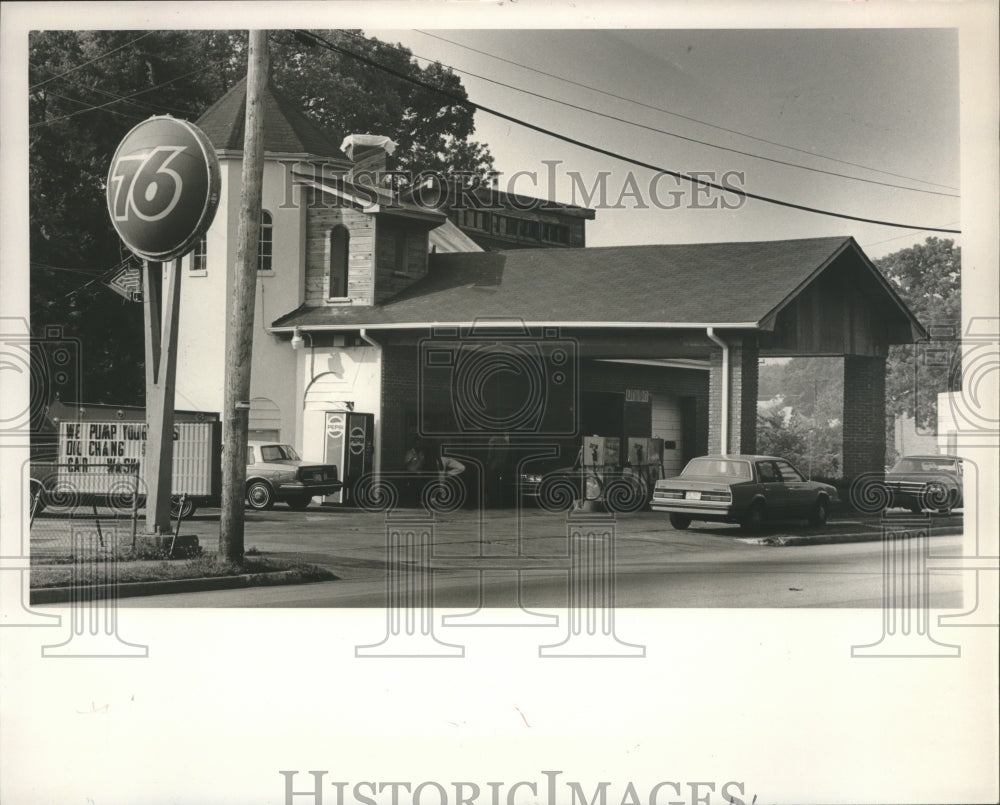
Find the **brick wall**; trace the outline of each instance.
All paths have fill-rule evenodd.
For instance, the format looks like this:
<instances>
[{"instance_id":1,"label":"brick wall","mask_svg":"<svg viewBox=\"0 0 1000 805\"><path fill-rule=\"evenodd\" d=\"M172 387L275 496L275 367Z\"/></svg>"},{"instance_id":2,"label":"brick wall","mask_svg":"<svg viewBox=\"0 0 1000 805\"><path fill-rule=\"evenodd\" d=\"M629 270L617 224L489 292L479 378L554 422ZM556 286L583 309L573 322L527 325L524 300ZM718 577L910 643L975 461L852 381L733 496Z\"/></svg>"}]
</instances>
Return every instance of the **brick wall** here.
<instances>
[{"instance_id":1,"label":"brick wall","mask_svg":"<svg viewBox=\"0 0 1000 805\"><path fill-rule=\"evenodd\" d=\"M846 479L852 479L863 472L878 472L884 469L886 445L885 357L844 356L843 444L843 474Z\"/></svg>"},{"instance_id":2,"label":"brick wall","mask_svg":"<svg viewBox=\"0 0 1000 805\"><path fill-rule=\"evenodd\" d=\"M758 366L759 352L755 336L748 335L737 339L729 339L729 424L727 453L756 453L756 410L758 390ZM708 399L709 418L708 431L708 452L715 453L720 450L722 411L722 352L720 348L711 357Z\"/></svg>"}]
</instances>

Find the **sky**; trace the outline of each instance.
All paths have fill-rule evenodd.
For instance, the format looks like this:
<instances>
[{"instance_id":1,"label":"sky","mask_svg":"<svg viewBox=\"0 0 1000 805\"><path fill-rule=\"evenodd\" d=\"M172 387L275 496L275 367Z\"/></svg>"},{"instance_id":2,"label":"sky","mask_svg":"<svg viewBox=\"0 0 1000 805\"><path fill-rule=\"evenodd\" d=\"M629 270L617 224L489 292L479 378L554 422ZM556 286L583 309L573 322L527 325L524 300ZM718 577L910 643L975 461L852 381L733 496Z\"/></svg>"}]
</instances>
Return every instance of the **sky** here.
<instances>
[{"instance_id":1,"label":"sky","mask_svg":"<svg viewBox=\"0 0 1000 805\"><path fill-rule=\"evenodd\" d=\"M729 183L755 194L859 217L937 228L960 229L958 33L956 29L763 30L526 30L368 29L364 32L455 68L473 101L515 117L666 170ZM501 186L566 202L599 204L593 189L607 171L605 201L588 227L589 246L853 235L873 258L922 241L930 233L833 218L715 192L693 192L693 185L667 176L650 185L657 173L555 139L479 110L475 138L490 145Z\"/></svg>"}]
</instances>

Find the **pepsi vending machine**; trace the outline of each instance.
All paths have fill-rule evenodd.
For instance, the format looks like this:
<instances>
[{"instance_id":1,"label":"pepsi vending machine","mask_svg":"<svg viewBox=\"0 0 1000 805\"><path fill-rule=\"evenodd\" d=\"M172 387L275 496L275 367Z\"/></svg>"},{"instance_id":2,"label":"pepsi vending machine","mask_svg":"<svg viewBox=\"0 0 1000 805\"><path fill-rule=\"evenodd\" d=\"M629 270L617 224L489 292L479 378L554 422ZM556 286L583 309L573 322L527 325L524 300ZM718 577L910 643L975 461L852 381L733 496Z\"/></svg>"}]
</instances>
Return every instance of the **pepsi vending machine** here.
<instances>
[{"instance_id":1,"label":"pepsi vending machine","mask_svg":"<svg viewBox=\"0 0 1000 805\"><path fill-rule=\"evenodd\" d=\"M324 502L337 503L352 503L353 484L363 476L373 471L374 441L374 414L346 411L326 411L324 463L337 465L338 476L343 484L342 489L324 498Z\"/></svg>"}]
</instances>

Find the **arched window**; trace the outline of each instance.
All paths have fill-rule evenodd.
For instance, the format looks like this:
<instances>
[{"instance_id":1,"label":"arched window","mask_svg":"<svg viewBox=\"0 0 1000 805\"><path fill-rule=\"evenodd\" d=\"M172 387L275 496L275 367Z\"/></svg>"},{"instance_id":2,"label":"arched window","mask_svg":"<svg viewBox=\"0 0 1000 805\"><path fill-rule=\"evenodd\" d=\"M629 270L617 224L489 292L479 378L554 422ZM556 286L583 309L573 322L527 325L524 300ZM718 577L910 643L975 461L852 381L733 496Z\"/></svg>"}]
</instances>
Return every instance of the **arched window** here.
<instances>
[{"instance_id":1,"label":"arched window","mask_svg":"<svg viewBox=\"0 0 1000 805\"><path fill-rule=\"evenodd\" d=\"M329 232L329 298L344 298L348 296L348 270L349 248L349 232L343 225L337 225Z\"/></svg>"},{"instance_id":2,"label":"arched window","mask_svg":"<svg viewBox=\"0 0 1000 805\"><path fill-rule=\"evenodd\" d=\"M273 271L272 255L273 251L273 223L271 214L267 210L262 210L261 217L258 259L258 271Z\"/></svg>"}]
</instances>

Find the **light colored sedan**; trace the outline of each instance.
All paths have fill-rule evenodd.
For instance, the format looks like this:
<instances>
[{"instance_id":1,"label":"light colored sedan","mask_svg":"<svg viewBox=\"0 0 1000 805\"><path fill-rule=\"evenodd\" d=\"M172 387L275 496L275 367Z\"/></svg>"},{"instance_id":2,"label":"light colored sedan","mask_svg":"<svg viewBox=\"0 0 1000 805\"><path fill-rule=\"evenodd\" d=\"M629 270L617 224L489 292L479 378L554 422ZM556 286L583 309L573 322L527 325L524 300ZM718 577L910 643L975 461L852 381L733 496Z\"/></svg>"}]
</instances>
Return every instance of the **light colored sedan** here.
<instances>
[{"instance_id":1,"label":"light colored sedan","mask_svg":"<svg viewBox=\"0 0 1000 805\"><path fill-rule=\"evenodd\" d=\"M838 500L836 488L830 485L809 480L786 460L778 457L757 455L714 455L696 458L690 461L678 477L656 481L651 506L652 510L669 513L671 525L677 529L685 529L695 520L739 523L747 531L757 531L769 520L802 518L814 525L824 525L828 517L830 505Z\"/></svg>"},{"instance_id":2,"label":"light colored sedan","mask_svg":"<svg viewBox=\"0 0 1000 805\"><path fill-rule=\"evenodd\" d=\"M304 462L291 445L271 442L249 441L247 459L246 504L250 509L261 510L270 509L276 501L285 501L290 508L301 510L308 506L313 497L330 494L342 488L336 465L316 464Z\"/></svg>"}]
</instances>

